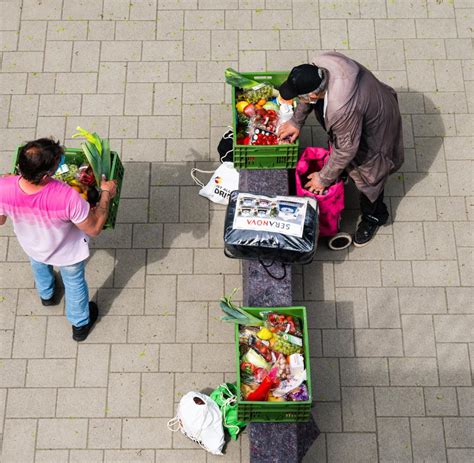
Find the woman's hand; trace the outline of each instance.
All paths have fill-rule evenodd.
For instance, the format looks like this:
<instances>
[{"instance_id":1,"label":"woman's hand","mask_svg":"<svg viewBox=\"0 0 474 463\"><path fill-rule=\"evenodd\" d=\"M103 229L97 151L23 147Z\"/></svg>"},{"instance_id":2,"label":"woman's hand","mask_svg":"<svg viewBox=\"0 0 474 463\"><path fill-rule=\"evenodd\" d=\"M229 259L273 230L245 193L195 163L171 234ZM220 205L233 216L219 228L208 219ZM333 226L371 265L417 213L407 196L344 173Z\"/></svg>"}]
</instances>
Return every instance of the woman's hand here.
<instances>
[{"instance_id":1,"label":"woman's hand","mask_svg":"<svg viewBox=\"0 0 474 463\"><path fill-rule=\"evenodd\" d=\"M294 143L297 138L298 138L300 131L300 130L288 122L286 122L279 127L278 132L278 136L280 140L281 141L285 141L289 140L290 143Z\"/></svg>"},{"instance_id":2,"label":"woman's hand","mask_svg":"<svg viewBox=\"0 0 474 463\"><path fill-rule=\"evenodd\" d=\"M323 192L326 188L326 186L321 183L319 174L320 173L317 172L310 174L309 173L308 177L310 181L306 183L305 188L306 189L311 192L318 195L322 194Z\"/></svg>"}]
</instances>

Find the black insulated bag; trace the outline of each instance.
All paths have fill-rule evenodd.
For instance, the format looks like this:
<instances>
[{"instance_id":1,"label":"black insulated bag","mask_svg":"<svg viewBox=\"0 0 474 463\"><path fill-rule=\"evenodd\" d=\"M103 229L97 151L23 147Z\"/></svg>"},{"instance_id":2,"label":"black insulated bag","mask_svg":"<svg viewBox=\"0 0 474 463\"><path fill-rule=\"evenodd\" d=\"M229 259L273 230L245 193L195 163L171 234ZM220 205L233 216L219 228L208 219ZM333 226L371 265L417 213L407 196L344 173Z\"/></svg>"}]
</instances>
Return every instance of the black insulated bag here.
<instances>
[{"instance_id":1,"label":"black insulated bag","mask_svg":"<svg viewBox=\"0 0 474 463\"><path fill-rule=\"evenodd\" d=\"M224 231L225 254L232 258L259 260L266 268L274 262L289 264L307 264L311 262L317 247L318 229L318 218L317 203L315 199L292 196L270 196L258 195L237 191L232 191L226 213Z\"/></svg>"}]
</instances>

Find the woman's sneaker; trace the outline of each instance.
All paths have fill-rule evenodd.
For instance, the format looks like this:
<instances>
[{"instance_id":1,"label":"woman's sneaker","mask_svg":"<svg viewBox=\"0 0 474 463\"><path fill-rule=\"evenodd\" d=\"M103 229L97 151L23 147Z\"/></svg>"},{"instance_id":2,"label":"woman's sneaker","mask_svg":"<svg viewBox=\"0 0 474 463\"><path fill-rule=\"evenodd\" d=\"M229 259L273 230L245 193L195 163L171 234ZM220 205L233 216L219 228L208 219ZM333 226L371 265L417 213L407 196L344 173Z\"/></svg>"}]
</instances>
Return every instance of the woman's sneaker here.
<instances>
[{"instance_id":1,"label":"woman's sneaker","mask_svg":"<svg viewBox=\"0 0 474 463\"><path fill-rule=\"evenodd\" d=\"M355 233L353 243L355 247L362 247L368 244L374 237L380 225L381 225L378 220L374 218L374 220L368 220L362 219L358 226L358 227Z\"/></svg>"},{"instance_id":2,"label":"woman's sneaker","mask_svg":"<svg viewBox=\"0 0 474 463\"><path fill-rule=\"evenodd\" d=\"M96 303L91 301L89 304L89 319L90 319L89 323L83 326L79 327L72 326L72 336L73 340L80 342L85 340L88 336L92 328L98 317L98 307Z\"/></svg>"}]
</instances>

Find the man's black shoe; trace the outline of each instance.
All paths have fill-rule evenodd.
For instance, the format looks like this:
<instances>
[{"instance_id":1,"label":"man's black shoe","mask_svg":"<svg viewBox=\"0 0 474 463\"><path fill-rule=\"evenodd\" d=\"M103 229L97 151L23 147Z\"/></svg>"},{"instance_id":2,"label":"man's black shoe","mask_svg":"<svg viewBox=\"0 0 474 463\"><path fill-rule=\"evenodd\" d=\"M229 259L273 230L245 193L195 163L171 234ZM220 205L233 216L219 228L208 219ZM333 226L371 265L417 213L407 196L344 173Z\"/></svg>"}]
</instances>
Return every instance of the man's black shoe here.
<instances>
[{"instance_id":1,"label":"man's black shoe","mask_svg":"<svg viewBox=\"0 0 474 463\"><path fill-rule=\"evenodd\" d=\"M72 332L73 332L72 336L73 340L80 342L85 340L88 336L92 328L98 317L98 307L96 303L91 301L89 304L89 319L90 319L89 323L83 326L79 327L72 326Z\"/></svg>"},{"instance_id":2,"label":"man's black shoe","mask_svg":"<svg viewBox=\"0 0 474 463\"><path fill-rule=\"evenodd\" d=\"M374 237L380 225L381 225L378 220L366 220L362 219L358 226L357 230L356 230L354 238L353 243L355 247L362 247L368 244Z\"/></svg>"},{"instance_id":3,"label":"man's black shoe","mask_svg":"<svg viewBox=\"0 0 474 463\"><path fill-rule=\"evenodd\" d=\"M60 299L57 294L56 290L55 290L52 297L50 299L46 299L40 298L43 306L54 306L59 304Z\"/></svg>"}]
</instances>

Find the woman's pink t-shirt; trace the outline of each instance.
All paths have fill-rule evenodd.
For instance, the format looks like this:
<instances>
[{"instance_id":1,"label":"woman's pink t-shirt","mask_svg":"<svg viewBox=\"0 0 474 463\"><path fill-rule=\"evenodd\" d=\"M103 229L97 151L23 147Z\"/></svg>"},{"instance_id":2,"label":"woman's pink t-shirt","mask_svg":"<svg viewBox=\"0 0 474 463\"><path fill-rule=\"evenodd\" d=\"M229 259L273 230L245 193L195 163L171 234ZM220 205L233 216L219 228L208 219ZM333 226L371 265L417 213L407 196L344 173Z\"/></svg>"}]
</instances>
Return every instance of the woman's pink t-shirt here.
<instances>
[{"instance_id":1,"label":"woman's pink t-shirt","mask_svg":"<svg viewBox=\"0 0 474 463\"><path fill-rule=\"evenodd\" d=\"M74 264L84 260L89 256L88 236L73 224L82 223L87 218L90 208L89 203L83 199L77 191L62 182L52 179L38 192L31 194L24 193L19 186L19 176L8 176L0 178L0 215L5 215L12 220L15 233L19 242L26 254L35 260L46 264L58 266L65 266Z\"/></svg>"}]
</instances>

